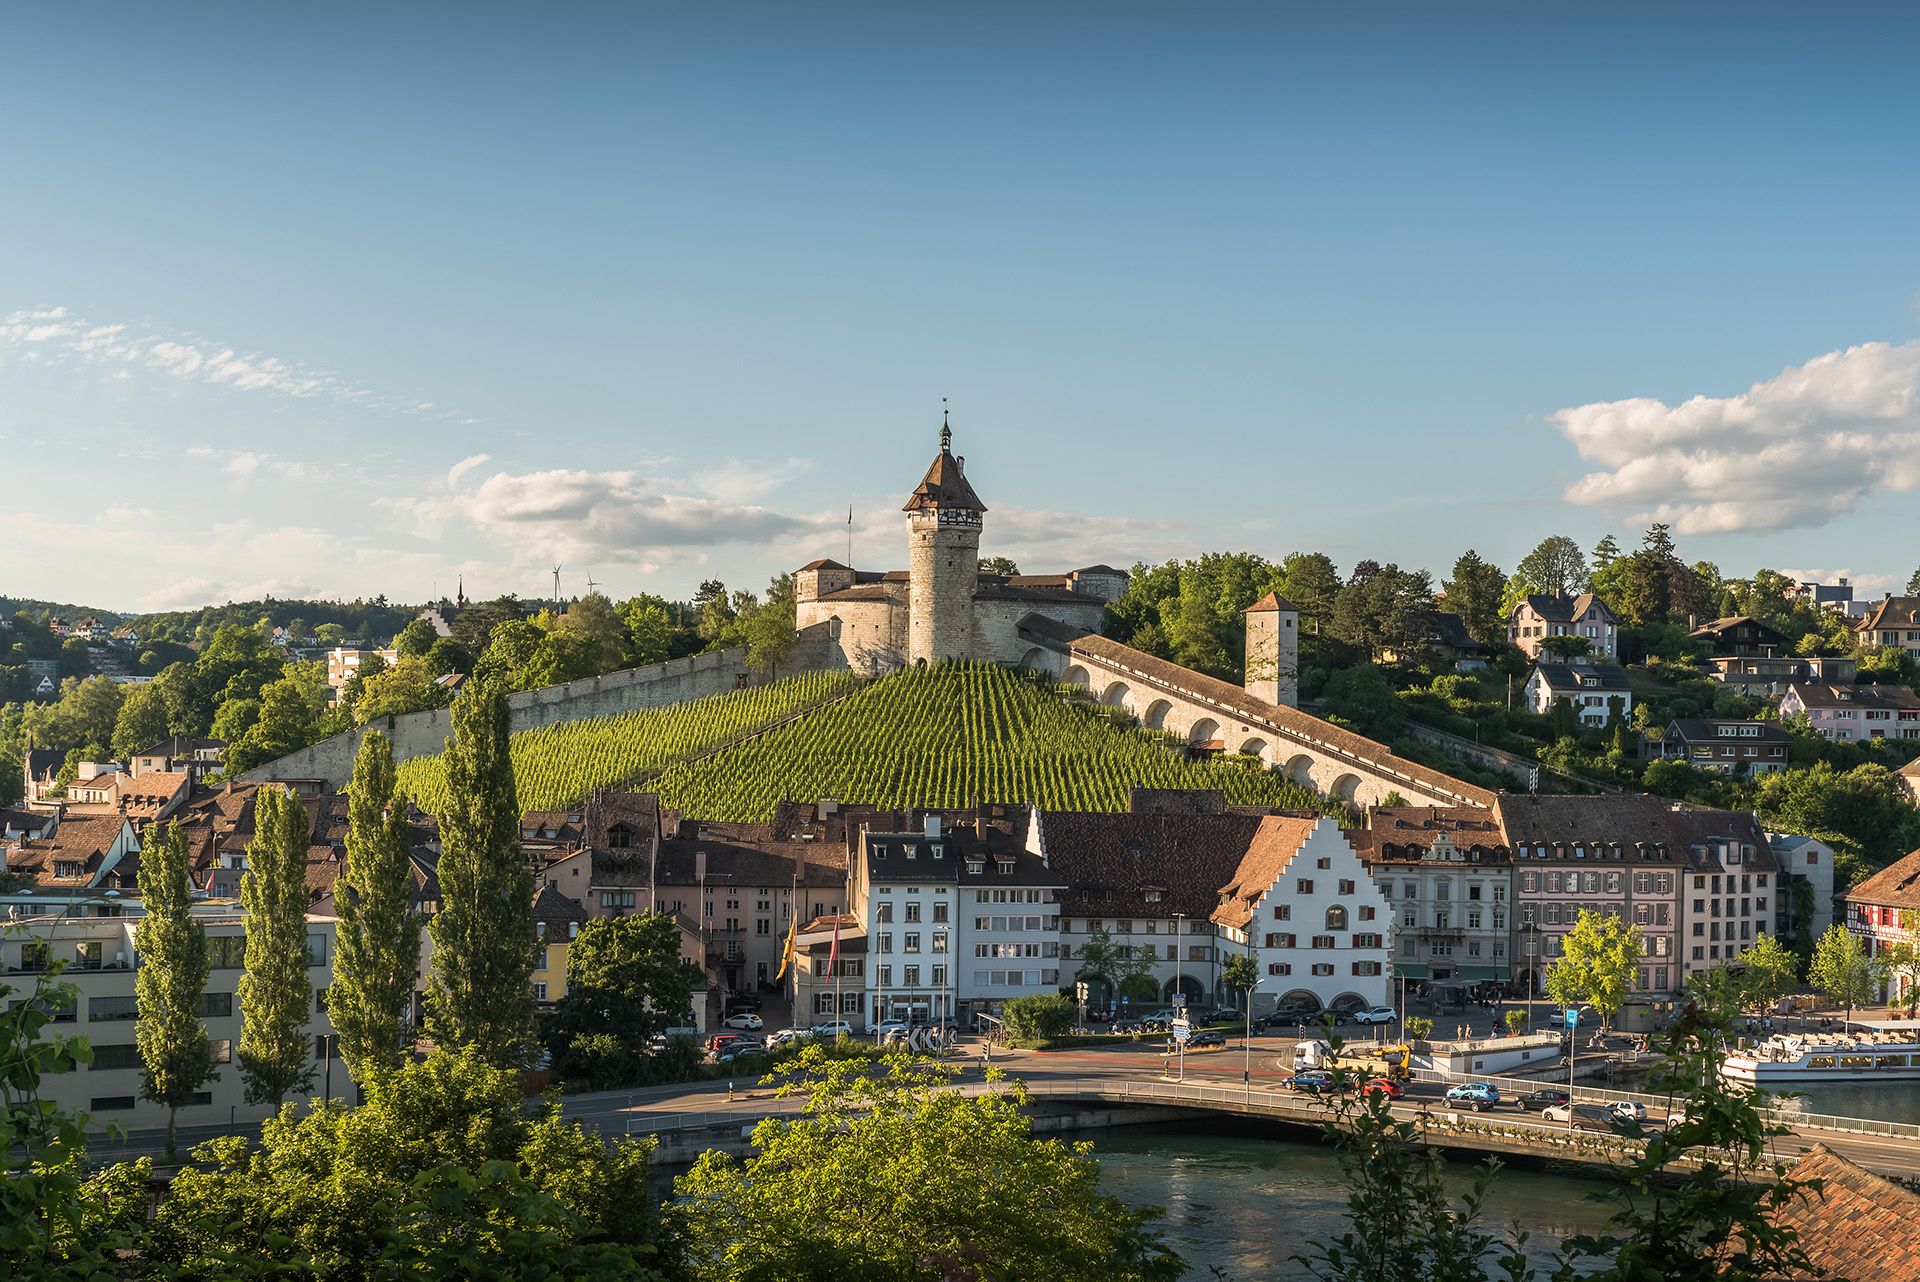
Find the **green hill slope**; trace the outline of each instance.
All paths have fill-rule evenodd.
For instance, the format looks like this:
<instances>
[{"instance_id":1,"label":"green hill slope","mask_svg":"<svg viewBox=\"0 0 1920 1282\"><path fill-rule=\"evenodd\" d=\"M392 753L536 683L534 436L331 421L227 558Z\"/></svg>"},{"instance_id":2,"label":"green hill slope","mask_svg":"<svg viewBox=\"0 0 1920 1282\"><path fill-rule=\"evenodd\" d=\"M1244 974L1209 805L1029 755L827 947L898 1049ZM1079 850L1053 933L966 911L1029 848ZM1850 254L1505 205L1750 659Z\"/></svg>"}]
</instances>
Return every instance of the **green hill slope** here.
<instances>
[{"instance_id":1,"label":"green hill slope","mask_svg":"<svg viewBox=\"0 0 1920 1282\"><path fill-rule=\"evenodd\" d=\"M776 723L798 711L855 689L860 679L848 673L813 673L672 705L542 727L513 734L510 747L522 810L565 807L595 791L628 783L641 774L710 749L737 736ZM439 813L445 805L445 763L438 755L404 762L398 768L400 789L428 812Z\"/></svg>"},{"instance_id":2,"label":"green hill slope","mask_svg":"<svg viewBox=\"0 0 1920 1282\"><path fill-rule=\"evenodd\" d=\"M693 817L754 822L770 818L778 800L829 797L848 803L958 807L970 802L1037 802L1044 807L1108 811L1125 810L1128 786L1221 789L1231 803L1319 809L1326 805L1318 795L1244 760L1187 761L1168 750L1159 735L1113 725L1099 712L1063 701L1050 687L992 664L909 668L759 738L700 761L671 767L650 784L665 804Z\"/></svg>"}]
</instances>

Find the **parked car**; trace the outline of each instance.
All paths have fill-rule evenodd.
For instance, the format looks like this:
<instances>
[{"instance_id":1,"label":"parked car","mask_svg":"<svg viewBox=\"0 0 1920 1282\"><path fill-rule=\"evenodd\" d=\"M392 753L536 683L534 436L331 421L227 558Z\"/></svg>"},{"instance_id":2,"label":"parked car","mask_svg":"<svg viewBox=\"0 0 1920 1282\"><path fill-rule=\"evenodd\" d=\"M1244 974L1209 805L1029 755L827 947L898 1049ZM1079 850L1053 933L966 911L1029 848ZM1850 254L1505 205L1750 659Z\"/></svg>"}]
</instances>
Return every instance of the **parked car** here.
<instances>
[{"instance_id":1,"label":"parked car","mask_svg":"<svg viewBox=\"0 0 1920 1282\"><path fill-rule=\"evenodd\" d=\"M1353 1022L1365 1025L1392 1023L1399 1016L1394 1008L1385 1006L1378 1006L1354 1011L1349 1017Z\"/></svg>"},{"instance_id":2,"label":"parked car","mask_svg":"<svg viewBox=\"0 0 1920 1282\"><path fill-rule=\"evenodd\" d=\"M706 1045L708 1051L716 1055L743 1039L743 1034L737 1033L716 1033L709 1038Z\"/></svg>"},{"instance_id":3,"label":"parked car","mask_svg":"<svg viewBox=\"0 0 1920 1282\"><path fill-rule=\"evenodd\" d=\"M910 1026L907 1021L894 1019L880 1021L871 1031L877 1036L883 1038L896 1031L903 1033L908 1030Z\"/></svg>"},{"instance_id":4,"label":"parked car","mask_svg":"<svg viewBox=\"0 0 1920 1282\"><path fill-rule=\"evenodd\" d=\"M811 1039L813 1033L808 1029L791 1027L778 1030L769 1035L767 1043L770 1048L777 1048Z\"/></svg>"},{"instance_id":5,"label":"parked car","mask_svg":"<svg viewBox=\"0 0 1920 1282\"><path fill-rule=\"evenodd\" d=\"M1497 1106L1502 1100L1495 1086L1485 1083L1464 1083L1449 1088L1444 1097L1448 1104L1466 1107L1476 1112Z\"/></svg>"},{"instance_id":6,"label":"parked car","mask_svg":"<svg viewBox=\"0 0 1920 1282\"><path fill-rule=\"evenodd\" d=\"M1237 1009L1223 1007L1219 1007L1194 1017L1197 1022L1212 1024L1232 1023L1237 1024L1243 1023L1245 1019L1245 1014Z\"/></svg>"},{"instance_id":7,"label":"parked car","mask_svg":"<svg viewBox=\"0 0 1920 1282\"><path fill-rule=\"evenodd\" d=\"M1623 1122L1634 1124L1644 1124L1648 1119L1648 1113L1644 1105L1634 1101L1617 1101L1606 1106L1615 1118Z\"/></svg>"},{"instance_id":8,"label":"parked car","mask_svg":"<svg viewBox=\"0 0 1920 1282\"><path fill-rule=\"evenodd\" d=\"M1216 1031L1199 1031L1193 1033L1188 1040L1187 1046L1189 1050L1196 1050L1219 1047L1224 1047L1227 1043L1227 1038L1223 1033Z\"/></svg>"},{"instance_id":9,"label":"parked car","mask_svg":"<svg viewBox=\"0 0 1920 1282\"><path fill-rule=\"evenodd\" d=\"M765 1056L768 1052L767 1045L757 1041L744 1039L725 1048L716 1058L716 1063L729 1064L748 1056Z\"/></svg>"},{"instance_id":10,"label":"parked car","mask_svg":"<svg viewBox=\"0 0 1920 1282\"><path fill-rule=\"evenodd\" d=\"M750 1012L741 1012L728 1016L723 1022L723 1027L740 1030L758 1032L764 1027L761 1017L757 1014Z\"/></svg>"},{"instance_id":11,"label":"parked car","mask_svg":"<svg viewBox=\"0 0 1920 1282\"><path fill-rule=\"evenodd\" d=\"M1403 1097L1406 1089L1401 1082L1382 1077L1376 1077L1368 1080L1361 1085L1360 1090L1362 1095L1367 1097L1382 1096L1389 1100L1397 1100Z\"/></svg>"},{"instance_id":12,"label":"parked car","mask_svg":"<svg viewBox=\"0 0 1920 1282\"><path fill-rule=\"evenodd\" d=\"M817 1037L839 1037L856 1035L852 1026L844 1020L836 1020L815 1024L811 1030L812 1034Z\"/></svg>"},{"instance_id":13,"label":"parked car","mask_svg":"<svg viewBox=\"0 0 1920 1282\"><path fill-rule=\"evenodd\" d=\"M1366 1008L1368 1004L1362 999L1351 995L1334 1000L1327 1008L1337 1016L1348 1017L1354 1012Z\"/></svg>"},{"instance_id":14,"label":"parked car","mask_svg":"<svg viewBox=\"0 0 1920 1282\"><path fill-rule=\"evenodd\" d=\"M1625 1124L1605 1105L1569 1103L1550 1107L1541 1112L1542 1121L1570 1124L1576 1130L1609 1133L1618 1130Z\"/></svg>"},{"instance_id":15,"label":"parked car","mask_svg":"<svg viewBox=\"0 0 1920 1282\"><path fill-rule=\"evenodd\" d=\"M1529 1092L1518 1097L1516 1103L1523 1111L1539 1112L1551 1107L1566 1105L1571 1100L1567 1090L1563 1088L1544 1088Z\"/></svg>"},{"instance_id":16,"label":"parked car","mask_svg":"<svg viewBox=\"0 0 1920 1282\"><path fill-rule=\"evenodd\" d=\"M1344 1087L1330 1072L1322 1070L1311 1070L1297 1073L1285 1080L1285 1085L1293 1091L1317 1095L1336 1092Z\"/></svg>"}]
</instances>

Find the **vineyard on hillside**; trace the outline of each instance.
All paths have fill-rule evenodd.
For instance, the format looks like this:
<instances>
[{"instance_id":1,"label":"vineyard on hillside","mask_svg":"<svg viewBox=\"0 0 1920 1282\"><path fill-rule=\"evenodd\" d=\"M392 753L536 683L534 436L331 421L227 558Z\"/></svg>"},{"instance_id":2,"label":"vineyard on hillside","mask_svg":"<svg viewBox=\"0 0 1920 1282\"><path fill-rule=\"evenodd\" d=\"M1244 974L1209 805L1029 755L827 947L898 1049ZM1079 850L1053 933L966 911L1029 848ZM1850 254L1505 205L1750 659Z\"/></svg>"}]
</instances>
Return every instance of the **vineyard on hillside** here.
<instances>
[{"instance_id":1,"label":"vineyard on hillside","mask_svg":"<svg viewBox=\"0 0 1920 1282\"><path fill-rule=\"evenodd\" d=\"M989 663L906 669L759 738L697 762L673 766L648 785L663 802L690 816L723 821L766 821L780 800L831 797L844 802L899 806L959 807L974 799L1093 811L1124 811L1129 786L1223 790L1229 803L1339 811L1316 794L1246 759L1189 760L1169 750L1163 735L1113 724L1103 711L1065 701L1049 686Z\"/></svg>"},{"instance_id":2,"label":"vineyard on hillside","mask_svg":"<svg viewBox=\"0 0 1920 1282\"><path fill-rule=\"evenodd\" d=\"M513 734L510 747L522 811L564 807L584 799L591 792L629 782L641 774L709 750L741 735L779 722L795 712L853 690L860 682L853 674L817 672L681 703L538 728ZM404 761L398 768L400 788L429 813L439 813L445 806L445 769L441 756Z\"/></svg>"}]
</instances>

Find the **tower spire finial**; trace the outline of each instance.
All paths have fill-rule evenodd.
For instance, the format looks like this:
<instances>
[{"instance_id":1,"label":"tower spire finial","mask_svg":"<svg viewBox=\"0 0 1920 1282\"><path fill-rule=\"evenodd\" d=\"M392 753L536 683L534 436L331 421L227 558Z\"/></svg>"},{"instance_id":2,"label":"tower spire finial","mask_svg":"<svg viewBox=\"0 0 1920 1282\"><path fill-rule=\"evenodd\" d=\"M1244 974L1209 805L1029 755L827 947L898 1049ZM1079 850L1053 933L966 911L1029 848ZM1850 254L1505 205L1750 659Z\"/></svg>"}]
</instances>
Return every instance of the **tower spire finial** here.
<instances>
[{"instance_id":1,"label":"tower spire finial","mask_svg":"<svg viewBox=\"0 0 1920 1282\"><path fill-rule=\"evenodd\" d=\"M941 452L949 452L951 444L951 431L949 421L949 412L947 404L947 398L943 396L943 423L941 431Z\"/></svg>"}]
</instances>

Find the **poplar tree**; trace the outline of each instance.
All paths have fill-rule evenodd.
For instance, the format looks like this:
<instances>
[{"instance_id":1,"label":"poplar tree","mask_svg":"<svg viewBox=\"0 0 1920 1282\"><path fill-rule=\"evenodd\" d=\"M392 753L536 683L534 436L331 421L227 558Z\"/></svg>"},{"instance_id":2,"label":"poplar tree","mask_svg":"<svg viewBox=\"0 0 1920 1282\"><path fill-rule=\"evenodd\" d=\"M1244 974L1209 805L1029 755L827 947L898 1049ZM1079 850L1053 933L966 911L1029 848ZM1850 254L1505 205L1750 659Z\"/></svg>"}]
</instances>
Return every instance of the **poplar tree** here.
<instances>
[{"instance_id":1,"label":"poplar tree","mask_svg":"<svg viewBox=\"0 0 1920 1282\"><path fill-rule=\"evenodd\" d=\"M407 1025L419 955L420 917L409 908L413 888L412 841L404 802L396 796L396 773L389 739L371 730L361 739L348 792L349 819L345 864L334 894L338 922L332 982L328 990L328 1012L339 1037L341 1054L353 1079L364 1087L372 1078L400 1067L406 1061L410 1040Z\"/></svg>"},{"instance_id":2,"label":"poplar tree","mask_svg":"<svg viewBox=\"0 0 1920 1282\"><path fill-rule=\"evenodd\" d=\"M210 966L204 928L190 917L189 861L186 842L177 821L170 821L162 835L141 852L137 878L145 912L134 928L134 947L140 965L136 975L136 1045L143 1067L142 1096L168 1109L166 1156L174 1157L176 1112L218 1073L211 1060L211 1045L200 1015Z\"/></svg>"},{"instance_id":3,"label":"poplar tree","mask_svg":"<svg viewBox=\"0 0 1920 1282\"><path fill-rule=\"evenodd\" d=\"M240 883L240 897L246 916L245 968L238 987L244 1020L238 1055L248 1103L276 1105L290 1092L308 1086L314 1077L306 1033L313 996L308 971L305 867L311 820L301 802L286 788L261 787L255 800L255 834L247 849L247 868Z\"/></svg>"},{"instance_id":4,"label":"poplar tree","mask_svg":"<svg viewBox=\"0 0 1920 1282\"><path fill-rule=\"evenodd\" d=\"M515 1065L532 1040L534 1008L530 979L534 963L533 881L520 852L519 812L509 748L508 707L503 689L493 677L476 677L467 682L453 704L453 735L446 752L447 803L439 821L442 852L436 869L442 906L429 925L434 951L428 1014L428 1030L437 1045L471 1048L487 1061L501 1067Z\"/></svg>"}]
</instances>

